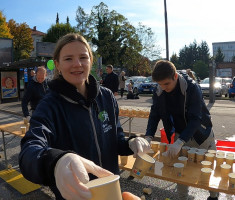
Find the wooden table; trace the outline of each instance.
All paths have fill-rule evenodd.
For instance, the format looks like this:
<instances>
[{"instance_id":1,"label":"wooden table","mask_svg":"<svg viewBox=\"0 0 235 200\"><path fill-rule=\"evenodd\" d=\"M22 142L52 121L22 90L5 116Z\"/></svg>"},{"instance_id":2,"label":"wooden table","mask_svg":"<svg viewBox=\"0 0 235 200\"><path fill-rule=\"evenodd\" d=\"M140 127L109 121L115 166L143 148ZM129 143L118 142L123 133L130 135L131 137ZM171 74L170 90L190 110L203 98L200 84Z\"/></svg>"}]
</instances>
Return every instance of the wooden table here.
<instances>
[{"instance_id":1,"label":"wooden table","mask_svg":"<svg viewBox=\"0 0 235 200\"><path fill-rule=\"evenodd\" d=\"M224 178L221 178L220 170L219 166L218 168L214 162L213 172L211 175L209 182L202 181L201 178L201 165L197 163L192 163L188 162L183 172L183 176L179 178L174 175L173 171L173 167L166 166L162 163L162 159L160 155L157 153L154 157L156 160L155 167L153 167L152 171L150 171L145 175L152 177L164 180L181 184L194 187L212 191L221 192L229 194L235 194L235 189L229 188L228 177ZM128 163L124 166L119 165L120 169L131 171L132 167L134 163L135 159L133 156L128 156ZM233 168L232 168L231 172L235 172L235 164L233 164ZM177 159L174 161L177 162Z\"/></svg>"},{"instance_id":2,"label":"wooden table","mask_svg":"<svg viewBox=\"0 0 235 200\"><path fill-rule=\"evenodd\" d=\"M0 125L0 130L2 133L3 146L5 161L6 168L8 168L8 162L6 148L7 150L6 146L7 144L5 138L6 133L9 133L14 135L15 136L11 139L14 139L16 137L22 137L25 135L23 134L22 134L20 126L25 126L25 125L23 121L18 121L20 122L16 122L7 124Z\"/></svg>"}]
</instances>

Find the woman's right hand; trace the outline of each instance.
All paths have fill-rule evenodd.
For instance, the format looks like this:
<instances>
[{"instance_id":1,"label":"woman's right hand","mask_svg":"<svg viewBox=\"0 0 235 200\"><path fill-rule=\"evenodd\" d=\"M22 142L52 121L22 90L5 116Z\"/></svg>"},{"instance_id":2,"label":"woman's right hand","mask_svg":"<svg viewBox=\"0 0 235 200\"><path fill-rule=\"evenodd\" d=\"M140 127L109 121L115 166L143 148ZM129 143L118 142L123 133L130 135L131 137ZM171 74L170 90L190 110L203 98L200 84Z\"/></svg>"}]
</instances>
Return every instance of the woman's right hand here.
<instances>
[{"instance_id":1,"label":"woman's right hand","mask_svg":"<svg viewBox=\"0 0 235 200\"><path fill-rule=\"evenodd\" d=\"M112 173L100 167L93 162L82 157L76 154L71 153L67 153L58 160L55 167L54 172L57 187L63 197L64 198L68 200L83 200L91 198L91 194L87 187L83 184L88 183L89 179L88 173L90 173L98 177L103 177L107 176L112 175Z\"/></svg>"}]
</instances>

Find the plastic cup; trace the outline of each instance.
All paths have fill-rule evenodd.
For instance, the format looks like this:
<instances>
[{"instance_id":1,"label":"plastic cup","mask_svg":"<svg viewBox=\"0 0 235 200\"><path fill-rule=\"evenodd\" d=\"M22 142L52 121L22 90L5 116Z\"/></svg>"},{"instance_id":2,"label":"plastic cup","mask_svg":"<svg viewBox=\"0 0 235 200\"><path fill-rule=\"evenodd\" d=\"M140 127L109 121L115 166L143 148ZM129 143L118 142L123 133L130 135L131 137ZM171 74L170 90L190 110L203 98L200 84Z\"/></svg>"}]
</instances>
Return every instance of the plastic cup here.
<instances>
[{"instance_id":1,"label":"plastic cup","mask_svg":"<svg viewBox=\"0 0 235 200\"><path fill-rule=\"evenodd\" d=\"M215 150L210 150L212 149L208 150L208 154L209 153L216 155L217 151Z\"/></svg>"},{"instance_id":2,"label":"plastic cup","mask_svg":"<svg viewBox=\"0 0 235 200\"><path fill-rule=\"evenodd\" d=\"M233 157L234 159L234 154L232 153L226 153L226 157Z\"/></svg>"},{"instance_id":3,"label":"plastic cup","mask_svg":"<svg viewBox=\"0 0 235 200\"><path fill-rule=\"evenodd\" d=\"M200 152L196 152L196 162L199 163L204 160L205 154L206 153L202 152L198 151Z\"/></svg>"},{"instance_id":4,"label":"plastic cup","mask_svg":"<svg viewBox=\"0 0 235 200\"><path fill-rule=\"evenodd\" d=\"M120 156L121 164L123 166L125 166L127 164L128 160L128 156Z\"/></svg>"},{"instance_id":5,"label":"plastic cup","mask_svg":"<svg viewBox=\"0 0 235 200\"><path fill-rule=\"evenodd\" d=\"M151 147L155 153L157 153L159 148L160 142L156 141L151 141Z\"/></svg>"},{"instance_id":6,"label":"plastic cup","mask_svg":"<svg viewBox=\"0 0 235 200\"><path fill-rule=\"evenodd\" d=\"M212 169L210 168L201 168L201 177L200 178L202 182L207 182L205 183L209 182L212 171Z\"/></svg>"},{"instance_id":7,"label":"plastic cup","mask_svg":"<svg viewBox=\"0 0 235 200\"><path fill-rule=\"evenodd\" d=\"M205 154L207 151L207 149L198 149L197 152L203 152Z\"/></svg>"},{"instance_id":8,"label":"plastic cup","mask_svg":"<svg viewBox=\"0 0 235 200\"><path fill-rule=\"evenodd\" d=\"M144 155L137 155L135 162L131 171L131 176L135 177L136 178L141 179L150 169L154 164L155 163L155 159L154 159L150 156L146 154L142 154Z\"/></svg>"},{"instance_id":9,"label":"plastic cup","mask_svg":"<svg viewBox=\"0 0 235 200\"><path fill-rule=\"evenodd\" d=\"M30 122L27 120L28 119L24 117L23 120L25 125L28 123Z\"/></svg>"},{"instance_id":10,"label":"plastic cup","mask_svg":"<svg viewBox=\"0 0 235 200\"><path fill-rule=\"evenodd\" d=\"M202 168L212 168L212 163L209 161L201 161Z\"/></svg>"},{"instance_id":11,"label":"plastic cup","mask_svg":"<svg viewBox=\"0 0 235 200\"><path fill-rule=\"evenodd\" d=\"M206 153L205 156L205 160L209 161L213 163L214 162L215 154L211 153Z\"/></svg>"},{"instance_id":12,"label":"plastic cup","mask_svg":"<svg viewBox=\"0 0 235 200\"><path fill-rule=\"evenodd\" d=\"M220 155L224 157L225 157L225 152L219 151L217 151L216 155Z\"/></svg>"},{"instance_id":13,"label":"plastic cup","mask_svg":"<svg viewBox=\"0 0 235 200\"><path fill-rule=\"evenodd\" d=\"M160 143L159 148L161 154L166 151L167 144L165 143Z\"/></svg>"},{"instance_id":14,"label":"plastic cup","mask_svg":"<svg viewBox=\"0 0 235 200\"><path fill-rule=\"evenodd\" d=\"M89 189L91 191L92 197L90 200L106 200L110 199L115 200L122 200L122 196L120 186L119 180L120 176L118 175L113 175L105 177L96 179L95 179L85 184Z\"/></svg>"},{"instance_id":15,"label":"plastic cup","mask_svg":"<svg viewBox=\"0 0 235 200\"><path fill-rule=\"evenodd\" d=\"M153 157L155 154L156 153L152 150L154 149L150 149L147 153L149 156Z\"/></svg>"},{"instance_id":16,"label":"plastic cup","mask_svg":"<svg viewBox=\"0 0 235 200\"><path fill-rule=\"evenodd\" d=\"M188 150L191 148L187 146L183 146L181 150L182 154L182 156L183 156L187 157L188 155Z\"/></svg>"},{"instance_id":17,"label":"plastic cup","mask_svg":"<svg viewBox=\"0 0 235 200\"><path fill-rule=\"evenodd\" d=\"M231 165L226 164L222 164L221 166L220 164L221 170L221 177L228 177L228 175L231 169Z\"/></svg>"},{"instance_id":18,"label":"plastic cup","mask_svg":"<svg viewBox=\"0 0 235 200\"><path fill-rule=\"evenodd\" d=\"M227 162L225 163L231 165L232 168L234 162L234 158L232 157L227 156L225 160Z\"/></svg>"},{"instance_id":19,"label":"plastic cup","mask_svg":"<svg viewBox=\"0 0 235 200\"><path fill-rule=\"evenodd\" d=\"M235 173L230 173L228 174L229 178L229 188L234 189L235 191Z\"/></svg>"},{"instance_id":20,"label":"plastic cup","mask_svg":"<svg viewBox=\"0 0 235 200\"><path fill-rule=\"evenodd\" d=\"M178 156L178 160L179 162L184 164L184 167L186 167L188 160L188 158L183 156L179 157Z\"/></svg>"},{"instance_id":21,"label":"plastic cup","mask_svg":"<svg viewBox=\"0 0 235 200\"><path fill-rule=\"evenodd\" d=\"M224 159L224 155L220 154L218 155L217 153L216 158L216 165L217 167L221 165L222 163L223 165Z\"/></svg>"},{"instance_id":22,"label":"plastic cup","mask_svg":"<svg viewBox=\"0 0 235 200\"><path fill-rule=\"evenodd\" d=\"M195 160L195 154L196 156L195 152L196 154L195 150L190 150L192 149L188 150L188 161L190 162L194 162Z\"/></svg>"},{"instance_id":23,"label":"plastic cup","mask_svg":"<svg viewBox=\"0 0 235 200\"><path fill-rule=\"evenodd\" d=\"M168 155L167 157L167 152L163 152L162 155L162 159L164 166L173 166L173 164L172 160Z\"/></svg>"},{"instance_id":24,"label":"plastic cup","mask_svg":"<svg viewBox=\"0 0 235 200\"><path fill-rule=\"evenodd\" d=\"M196 152L198 151L198 148L192 147L190 147L190 150L192 150Z\"/></svg>"},{"instance_id":25,"label":"plastic cup","mask_svg":"<svg viewBox=\"0 0 235 200\"><path fill-rule=\"evenodd\" d=\"M184 164L182 163L174 163L173 167L174 165L174 175L177 177L182 177L183 175Z\"/></svg>"},{"instance_id":26,"label":"plastic cup","mask_svg":"<svg viewBox=\"0 0 235 200\"><path fill-rule=\"evenodd\" d=\"M26 134L26 126L19 127L21 128L21 130L22 134Z\"/></svg>"}]
</instances>

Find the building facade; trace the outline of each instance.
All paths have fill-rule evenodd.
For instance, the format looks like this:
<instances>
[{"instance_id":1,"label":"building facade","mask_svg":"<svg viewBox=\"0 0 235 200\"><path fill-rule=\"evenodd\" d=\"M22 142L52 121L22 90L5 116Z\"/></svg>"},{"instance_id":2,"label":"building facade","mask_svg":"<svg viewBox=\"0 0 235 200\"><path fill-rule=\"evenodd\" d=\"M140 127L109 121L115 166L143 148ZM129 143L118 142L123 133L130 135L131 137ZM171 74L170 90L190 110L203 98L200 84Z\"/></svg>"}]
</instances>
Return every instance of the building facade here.
<instances>
[{"instance_id":1,"label":"building facade","mask_svg":"<svg viewBox=\"0 0 235 200\"><path fill-rule=\"evenodd\" d=\"M42 42L42 39L45 34L46 33L41 32L37 30L36 31L36 26L34 26L32 30L31 28L32 32L32 33L31 35L33 39L33 46L34 48L32 52L31 53L31 57L33 58L37 57L36 52L37 47L36 49L37 42Z\"/></svg>"},{"instance_id":2,"label":"building facade","mask_svg":"<svg viewBox=\"0 0 235 200\"><path fill-rule=\"evenodd\" d=\"M232 57L235 56L235 41L230 41L232 42L218 42L212 43L213 52L213 56L214 58L217 53L219 48L220 48L224 56L224 62L230 62L232 61Z\"/></svg>"}]
</instances>

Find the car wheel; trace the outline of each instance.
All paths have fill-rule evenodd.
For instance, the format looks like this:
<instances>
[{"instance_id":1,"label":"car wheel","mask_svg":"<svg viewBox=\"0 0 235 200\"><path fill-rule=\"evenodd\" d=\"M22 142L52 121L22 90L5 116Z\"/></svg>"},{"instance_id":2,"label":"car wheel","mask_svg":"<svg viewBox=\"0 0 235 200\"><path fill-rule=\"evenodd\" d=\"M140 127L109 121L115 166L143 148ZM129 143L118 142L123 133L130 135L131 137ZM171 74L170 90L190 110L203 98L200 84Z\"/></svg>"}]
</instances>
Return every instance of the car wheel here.
<instances>
[{"instance_id":1,"label":"car wheel","mask_svg":"<svg viewBox=\"0 0 235 200\"><path fill-rule=\"evenodd\" d=\"M226 98L228 95L228 93L226 93L225 96Z\"/></svg>"}]
</instances>

